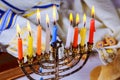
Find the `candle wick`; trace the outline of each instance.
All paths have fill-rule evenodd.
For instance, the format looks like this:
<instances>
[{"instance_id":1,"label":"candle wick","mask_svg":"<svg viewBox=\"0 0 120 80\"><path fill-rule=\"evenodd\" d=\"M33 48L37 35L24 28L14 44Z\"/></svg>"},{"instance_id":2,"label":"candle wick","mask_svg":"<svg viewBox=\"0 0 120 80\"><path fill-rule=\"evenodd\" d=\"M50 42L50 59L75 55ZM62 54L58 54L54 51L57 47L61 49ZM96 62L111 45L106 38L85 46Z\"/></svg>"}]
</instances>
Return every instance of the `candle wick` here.
<instances>
[{"instance_id":1,"label":"candle wick","mask_svg":"<svg viewBox=\"0 0 120 80\"><path fill-rule=\"evenodd\" d=\"M20 37L20 33L18 33L19 39Z\"/></svg>"},{"instance_id":2,"label":"candle wick","mask_svg":"<svg viewBox=\"0 0 120 80\"><path fill-rule=\"evenodd\" d=\"M40 19L38 19L38 25L40 25Z\"/></svg>"},{"instance_id":3,"label":"candle wick","mask_svg":"<svg viewBox=\"0 0 120 80\"><path fill-rule=\"evenodd\" d=\"M49 28L49 23L47 23L47 27Z\"/></svg>"},{"instance_id":4,"label":"candle wick","mask_svg":"<svg viewBox=\"0 0 120 80\"><path fill-rule=\"evenodd\" d=\"M79 23L79 22L75 25L78 27Z\"/></svg>"},{"instance_id":5,"label":"candle wick","mask_svg":"<svg viewBox=\"0 0 120 80\"><path fill-rule=\"evenodd\" d=\"M56 25L56 21L55 20L53 24Z\"/></svg>"},{"instance_id":6,"label":"candle wick","mask_svg":"<svg viewBox=\"0 0 120 80\"><path fill-rule=\"evenodd\" d=\"M94 15L92 15L92 18L94 18Z\"/></svg>"},{"instance_id":7,"label":"candle wick","mask_svg":"<svg viewBox=\"0 0 120 80\"><path fill-rule=\"evenodd\" d=\"M71 21L70 24L71 26L73 23L73 21Z\"/></svg>"},{"instance_id":8,"label":"candle wick","mask_svg":"<svg viewBox=\"0 0 120 80\"><path fill-rule=\"evenodd\" d=\"M86 23L85 21L84 26L85 28Z\"/></svg>"},{"instance_id":9,"label":"candle wick","mask_svg":"<svg viewBox=\"0 0 120 80\"><path fill-rule=\"evenodd\" d=\"M29 34L31 37L31 32L29 30Z\"/></svg>"}]
</instances>

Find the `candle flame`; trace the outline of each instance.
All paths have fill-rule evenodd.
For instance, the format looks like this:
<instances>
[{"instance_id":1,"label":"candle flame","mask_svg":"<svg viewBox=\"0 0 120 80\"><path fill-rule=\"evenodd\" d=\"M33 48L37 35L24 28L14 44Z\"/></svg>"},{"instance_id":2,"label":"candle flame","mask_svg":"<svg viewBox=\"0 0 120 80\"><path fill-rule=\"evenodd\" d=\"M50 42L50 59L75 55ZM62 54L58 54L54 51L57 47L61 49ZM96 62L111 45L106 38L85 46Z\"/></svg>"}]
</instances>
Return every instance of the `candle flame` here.
<instances>
[{"instance_id":1,"label":"candle flame","mask_svg":"<svg viewBox=\"0 0 120 80\"><path fill-rule=\"evenodd\" d=\"M86 14L84 14L83 19L83 23L86 23Z\"/></svg>"},{"instance_id":2,"label":"candle flame","mask_svg":"<svg viewBox=\"0 0 120 80\"><path fill-rule=\"evenodd\" d=\"M19 35L21 31L20 28L19 24L18 23L16 29L18 34L19 32Z\"/></svg>"},{"instance_id":3,"label":"candle flame","mask_svg":"<svg viewBox=\"0 0 120 80\"><path fill-rule=\"evenodd\" d=\"M53 5L53 18L55 22L56 20L56 7L57 6Z\"/></svg>"},{"instance_id":4,"label":"candle flame","mask_svg":"<svg viewBox=\"0 0 120 80\"><path fill-rule=\"evenodd\" d=\"M93 17L94 17L95 11L94 6L92 6L91 15Z\"/></svg>"},{"instance_id":5,"label":"candle flame","mask_svg":"<svg viewBox=\"0 0 120 80\"><path fill-rule=\"evenodd\" d=\"M31 22L27 21L27 25L28 31L31 31L30 23Z\"/></svg>"},{"instance_id":6,"label":"candle flame","mask_svg":"<svg viewBox=\"0 0 120 80\"><path fill-rule=\"evenodd\" d=\"M79 19L79 14L77 12L76 17L76 24L79 24L80 18Z\"/></svg>"},{"instance_id":7,"label":"candle flame","mask_svg":"<svg viewBox=\"0 0 120 80\"><path fill-rule=\"evenodd\" d=\"M37 16L37 21L41 20L40 19L40 9L37 9L37 14L36 18Z\"/></svg>"},{"instance_id":8,"label":"candle flame","mask_svg":"<svg viewBox=\"0 0 120 80\"><path fill-rule=\"evenodd\" d=\"M46 22L48 25L49 21L49 17L47 13L46 15Z\"/></svg>"},{"instance_id":9,"label":"candle flame","mask_svg":"<svg viewBox=\"0 0 120 80\"><path fill-rule=\"evenodd\" d=\"M69 18L70 22L74 21L73 20L73 16L72 13L70 13Z\"/></svg>"}]
</instances>

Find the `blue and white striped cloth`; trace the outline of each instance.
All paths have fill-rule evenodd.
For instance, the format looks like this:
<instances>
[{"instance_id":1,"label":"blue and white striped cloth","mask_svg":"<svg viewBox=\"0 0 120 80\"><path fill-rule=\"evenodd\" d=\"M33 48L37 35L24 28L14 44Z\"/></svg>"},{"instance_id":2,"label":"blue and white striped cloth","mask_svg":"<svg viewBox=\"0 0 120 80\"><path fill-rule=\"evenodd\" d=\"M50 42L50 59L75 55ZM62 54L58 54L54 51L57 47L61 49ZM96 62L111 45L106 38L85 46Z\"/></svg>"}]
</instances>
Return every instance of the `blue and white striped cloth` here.
<instances>
[{"instance_id":1,"label":"blue and white striped cloth","mask_svg":"<svg viewBox=\"0 0 120 80\"><path fill-rule=\"evenodd\" d=\"M7 9L6 13L5 11L1 18L0 25L0 31L2 31L6 29L8 29L13 26L14 26L16 17L16 14L9 9L8 11Z\"/></svg>"},{"instance_id":2,"label":"blue and white striped cloth","mask_svg":"<svg viewBox=\"0 0 120 80\"><path fill-rule=\"evenodd\" d=\"M0 0L0 32L1 32L6 29L8 29L12 27L15 27L13 26L17 23L16 22L17 15L21 15L19 16L24 17L35 23L36 21L36 16L35 18L36 14L36 10L38 7L41 11L41 12L47 9L48 11L47 11L49 15L50 16L51 16L50 14L52 13L48 12L51 11L52 6L55 5L59 8L59 1L55 2L57 1L47 0L42 1L44 0L30 0L32 1L24 0L25 1L19 0L16 1L12 0ZM33 19L34 16L34 21ZM44 12L43 14L45 14ZM42 14L41 16L43 16Z\"/></svg>"}]
</instances>

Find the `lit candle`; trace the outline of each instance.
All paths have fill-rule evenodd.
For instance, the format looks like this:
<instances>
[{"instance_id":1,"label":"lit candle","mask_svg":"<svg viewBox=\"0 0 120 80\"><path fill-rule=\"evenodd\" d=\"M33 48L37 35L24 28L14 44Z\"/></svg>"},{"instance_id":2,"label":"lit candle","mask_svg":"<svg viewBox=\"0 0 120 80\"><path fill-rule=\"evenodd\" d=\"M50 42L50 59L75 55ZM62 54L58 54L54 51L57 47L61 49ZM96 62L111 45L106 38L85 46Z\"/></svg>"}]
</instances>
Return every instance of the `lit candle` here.
<instances>
[{"instance_id":1,"label":"lit candle","mask_svg":"<svg viewBox=\"0 0 120 80\"><path fill-rule=\"evenodd\" d=\"M52 42L51 40L52 43L56 42L57 38L57 31L56 18L56 11L55 13L56 9L56 6L54 4L53 9L53 13L54 25L52 35Z\"/></svg>"},{"instance_id":2,"label":"lit candle","mask_svg":"<svg viewBox=\"0 0 120 80\"><path fill-rule=\"evenodd\" d=\"M89 43L93 43L94 34L95 30L95 26L94 13L95 13L94 6L92 6L92 11L91 12L92 18L90 22L90 26L89 39Z\"/></svg>"},{"instance_id":3,"label":"lit candle","mask_svg":"<svg viewBox=\"0 0 120 80\"><path fill-rule=\"evenodd\" d=\"M31 57L33 56L33 38L31 34L31 29L30 24L31 23L27 22L27 26L29 31L28 40L28 57L32 58Z\"/></svg>"},{"instance_id":4,"label":"lit candle","mask_svg":"<svg viewBox=\"0 0 120 80\"><path fill-rule=\"evenodd\" d=\"M77 14L76 17L76 27L74 29L74 36L73 43L73 47L77 47L78 45L78 34L79 30L78 26L79 22L79 14Z\"/></svg>"},{"instance_id":5,"label":"lit candle","mask_svg":"<svg viewBox=\"0 0 120 80\"><path fill-rule=\"evenodd\" d=\"M50 43L49 45L50 41L50 36L51 32L50 34L49 22L49 17L47 13L46 16L46 25L47 23L46 32L46 43L45 50L48 54L49 53Z\"/></svg>"},{"instance_id":6,"label":"lit candle","mask_svg":"<svg viewBox=\"0 0 120 80\"><path fill-rule=\"evenodd\" d=\"M18 41L18 59L21 60L23 59L23 54L22 43L22 39L20 37L20 28L18 24L17 25L17 29L16 27L18 35L19 36Z\"/></svg>"},{"instance_id":7,"label":"lit candle","mask_svg":"<svg viewBox=\"0 0 120 80\"><path fill-rule=\"evenodd\" d=\"M41 10L37 9L37 19L38 23L37 32L37 52L36 50L37 55L41 55L41 50L42 52L41 47L41 42L42 32L42 28L40 24L40 17L39 19L40 15L40 11Z\"/></svg>"},{"instance_id":8,"label":"lit candle","mask_svg":"<svg viewBox=\"0 0 120 80\"><path fill-rule=\"evenodd\" d=\"M69 17L70 21L70 26L68 27L68 31L67 36L65 48L69 49L72 39L72 29L73 17L72 13L71 12Z\"/></svg>"},{"instance_id":9,"label":"lit candle","mask_svg":"<svg viewBox=\"0 0 120 80\"><path fill-rule=\"evenodd\" d=\"M86 15L84 13L83 20L84 25L83 29L82 27L80 31L81 41L80 45L83 46L85 45L86 35L86 26L85 28L86 22Z\"/></svg>"}]
</instances>

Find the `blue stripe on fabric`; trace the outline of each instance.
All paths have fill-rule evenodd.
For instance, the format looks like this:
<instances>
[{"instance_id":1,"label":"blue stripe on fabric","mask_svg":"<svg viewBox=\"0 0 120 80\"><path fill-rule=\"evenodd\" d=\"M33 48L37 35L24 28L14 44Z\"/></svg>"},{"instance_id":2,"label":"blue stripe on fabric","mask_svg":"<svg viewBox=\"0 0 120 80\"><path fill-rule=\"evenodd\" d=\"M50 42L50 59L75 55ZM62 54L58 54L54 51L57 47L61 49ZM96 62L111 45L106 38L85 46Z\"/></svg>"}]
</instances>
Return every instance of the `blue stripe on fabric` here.
<instances>
[{"instance_id":1,"label":"blue stripe on fabric","mask_svg":"<svg viewBox=\"0 0 120 80\"><path fill-rule=\"evenodd\" d=\"M6 12L0 9L0 13L4 14Z\"/></svg>"},{"instance_id":2,"label":"blue stripe on fabric","mask_svg":"<svg viewBox=\"0 0 120 80\"><path fill-rule=\"evenodd\" d=\"M13 12L10 18L10 20L8 26L5 28L8 29L12 26L10 25L12 25L15 14L14 12Z\"/></svg>"},{"instance_id":3,"label":"blue stripe on fabric","mask_svg":"<svg viewBox=\"0 0 120 80\"><path fill-rule=\"evenodd\" d=\"M0 16L0 20L2 18L3 14L1 14Z\"/></svg>"},{"instance_id":4,"label":"blue stripe on fabric","mask_svg":"<svg viewBox=\"0 0 120 80\"><path fill-rule=\"evenodd\" d=\"M61 6L57 4L46 4L48 5L37 6L31 7L34 8L46 8L54 6L52 5L56 5L56 7L57 7Z\"/></svg>"},{"instance_id":5,"label":"blue stripe on fabric","mask_svg":"<svg viewBox=\"0 0 120 80\"><path fill-rule=\"evenodd\" d=\"M8 10L7 11L3 17L3 18L1 22L0 29L0 31L4 30L5 27L10 14L11 10L10 9Z\"/></svg>"},{"instance_id":6,"label":"blue stripe on fabric","mask_svg":"<svg viewBox=\"0 0 120 80\"><path fill-rule=\"evenodd\" d=\"M15 15L15 18L13 23L13 27L14 27L17 20L18 15Z\"/></svg>"},{"instance_id":7,"label":"blue stripe on fabric","mask_svg":"<svg viewBox=\"0 0 120 80\"><path fill-rule=\"evenodd\" d=\"M1 18L5 12L6 11L4 11L0 9L0 20Z\"/></svg>"},{"instance_id":8,"label":"blue stripe on fabric","mask_svg":"<svg viewBox=\"0 0 120 80\"><path fill-rule=\"evenodd\" d=\"M6 1L5 0L1 0L1 1L10 7L17 10L21 12L25 12L25 10L22 10L12 5Z\"/></svg>"}]
</instances>

